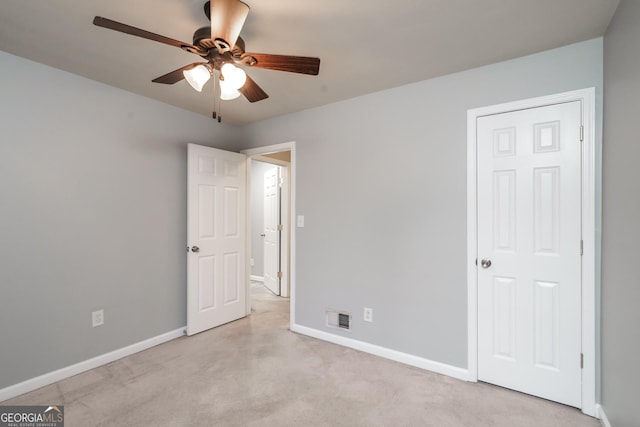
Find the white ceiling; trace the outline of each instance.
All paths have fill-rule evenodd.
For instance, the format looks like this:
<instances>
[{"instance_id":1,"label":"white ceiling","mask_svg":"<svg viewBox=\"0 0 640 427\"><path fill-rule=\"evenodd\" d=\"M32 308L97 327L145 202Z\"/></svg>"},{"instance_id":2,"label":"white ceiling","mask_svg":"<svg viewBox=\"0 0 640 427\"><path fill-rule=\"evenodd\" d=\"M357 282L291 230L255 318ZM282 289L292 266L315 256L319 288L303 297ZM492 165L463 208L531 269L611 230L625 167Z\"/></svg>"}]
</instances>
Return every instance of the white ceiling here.
<instances>
[{"instance_id":1,"label":"white ceiling","mask_svg":"<svg viewBox=\"0 0 640 427\"><path fill-rule=\"evenodd\" d=\"M222 103L222 115L227 123L244 124L438 76L602 36L618 4L617 0L260 0L245 0L252 9L241 34L249 52L313 56L321 58L319 77L250 68L247 73L271 96L266 100L251 104L243 98ZM210 83L201 93L194 92L184 80L172 86L152 83L151 79L200 59L177 48L94 26L91 20L98 15L190 43L195 29L209 24L203 12L204 0L1 0L0 5L0 49L36 61L211 117L213 99Z\"/></svg>"}]
</instances>

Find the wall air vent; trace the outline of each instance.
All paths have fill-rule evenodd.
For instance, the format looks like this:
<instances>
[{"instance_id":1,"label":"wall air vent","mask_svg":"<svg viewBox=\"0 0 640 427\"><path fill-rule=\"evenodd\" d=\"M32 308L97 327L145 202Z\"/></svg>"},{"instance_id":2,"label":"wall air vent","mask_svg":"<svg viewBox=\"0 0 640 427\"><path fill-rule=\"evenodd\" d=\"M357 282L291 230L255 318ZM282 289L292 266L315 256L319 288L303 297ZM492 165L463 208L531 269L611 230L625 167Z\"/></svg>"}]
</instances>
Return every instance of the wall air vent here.
<instances>
[{"instance_id":1,"label":"wall air vent","mask_svg":"<svg viewBox=\"0 0 640 427\"><path fill-rule=\"evenodd\" d=\"M351 330L350 326L351 324L351 315L347 312L329 309L326 309L326 316L327 326L333 328L345 330Z\"/></svg>"}]
</instances>

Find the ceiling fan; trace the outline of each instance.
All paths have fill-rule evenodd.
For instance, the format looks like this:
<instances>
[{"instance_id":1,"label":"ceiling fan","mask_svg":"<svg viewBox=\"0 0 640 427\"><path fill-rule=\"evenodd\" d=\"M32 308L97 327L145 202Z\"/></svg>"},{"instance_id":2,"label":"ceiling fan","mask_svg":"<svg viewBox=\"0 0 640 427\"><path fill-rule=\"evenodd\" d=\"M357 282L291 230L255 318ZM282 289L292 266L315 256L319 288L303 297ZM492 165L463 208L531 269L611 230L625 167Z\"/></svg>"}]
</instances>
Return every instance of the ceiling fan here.
<instances>
[{"instance_id":1,"label":"ceiling fan","mask_svg":"<svg viewBox=\"0 0 640 427\"><path fill-rule=\"evenodd\" d=\"M252 103L268 98L268 94L237 65L311 75L319 75L320 58L245 52L245 42L239 35L250 10L248 5L239 0L212 0L205 3L204 10L207 17L211 22L210 27L202 27L195 31L192 44L183 42L105 18L96 15L93 21L94 25L155 41L180 48L186 51L200 56L203 61L190 64L156 78L152 82L164 84L174 84L185 78L195 90L200 91L206 82L213 76L214 85L217 80L220 91L220 100L236 99L241 94ZM212 118L216 118L216 114L214 110ZM221 121L219 113L217 119Z\"/></svg>"}]
</instances>

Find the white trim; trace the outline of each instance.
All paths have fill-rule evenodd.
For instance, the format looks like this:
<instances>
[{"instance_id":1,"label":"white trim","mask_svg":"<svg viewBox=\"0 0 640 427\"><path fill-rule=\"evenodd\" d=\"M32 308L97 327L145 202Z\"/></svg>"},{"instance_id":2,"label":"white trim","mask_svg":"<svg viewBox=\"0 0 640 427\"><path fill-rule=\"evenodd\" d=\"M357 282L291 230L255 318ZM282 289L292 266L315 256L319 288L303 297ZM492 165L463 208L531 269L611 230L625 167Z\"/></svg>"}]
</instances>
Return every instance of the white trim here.
<instances>
[{"instance_id":1,"label":"white trim","mask_svg":"<svg viewBox=\"0 0 640 427\"><path fill-rule=\"evenodd\" d=\"M294 161L293 151L292 151L295 147L295 141L286 142L271 145L243 150L239 151L249 157L260 156L285 151L291 150L291 161Z\"/></svg>"},{"instance_id":2,"label":"white trim","mask_svg":"<svg viewBox=\"0 0 640 427\"><path fill-rule=\"evenodd\" d=\"M467 269L468 291L468 369L471 382L477 380L477 268L475 264L477 256L477 196L476 181L477 177L476 152L476 122L479 117L567 102L580 101L583 107L582 116L584 131L583 154L583 181L582 207L584 251L582 259L582 351L584 355L584 368L582 372L582 412L595 417L596 405L595 399L596 387L595 383L596 373L595 358L597 353L596 348L595 262L595 145L595 87L569 92L469 110L467 120Z\"/></svg>"},{"instance_id":3,"label":"white trim","mask_svg":"<svg viewBox=\"0 0 640 427\"><path fill-rule=\"evenodd\" d=\"M253 281L264 282L264 278L263 276L251 275L250 276L250 281Z\"/></svg>"},{"instance_id":4,"label":"white trim","mask_svg":"<svg viewBox=\"0 0 640 427\"><path fill-rule=\"evenodd\" d=\"M595 416L596 406L596 356L600 351L596 344L596 255L596 157L595 110L595 88L583 90L579 98L582 102L583 110L584 141L583 146L582 233L584 244L584 251L582 261L582 346L584 357L584 366L582 378L582 412L588 415Z\"/></svg>"},{"instance_id":5,"label":"white trim","mask_svg":"<svg viewBox=\"0 0 640 427\"><path fill-rule=\"evenodd\" d=\"M611 427L611 423L609 421L608 417L607 417L603 407L599 404L596 404L596 417L599 418L603 427Z\"/></svg>"},{"instance_id":6,"label":"white trim","mask_svg":"<svg viewBox=\"0 0 640 427\"><path fill-rule=\"evenodd\" d=\"M478 364L477 361L477 313L477 250L477 176L476 131L476 123L477 117L470 109L467 114L467 212L467 268L468 308L467 321L468 353L467 358L468 369L471 381L477 381Z\"/></svg>"},{"instance_id":7,"label":"white trim","mask_svg":"<svg viewBox=\"0 0 640 427\"><path fill-rule=\"evenodd\" d=\"M40 388L84 372L112 362L185 335L186 326L180 328L101 355L92 358L36 377L8 387L0 390L0 402Z\"/></svg>"},{"instance_id":8,"label":"white trim","mask_svg":"<svg viewBox=\"0 0 640 427\"><path fill-rule=\"evenodd\" d=\"M289 296L289 292L290 288L289 283L291 263L289 256L290 233L291 225L290 219L291 211L289 203L290 199L290 163L281 167L281 172L283 180L283 184L281 190L281 219L283 227L281 234L280 251L281 249L281 263L283 275L281 279L280 290L280 296L288 298ZM282 206L288 207L282 210Z\"/></svg>"},{"instance_id":9,"label":"white trim","mask_svg":"<svg viewBox=\"0 0 640 427\"><path fill-rule=\"evenodd\" d=\"M261 161L259 162L268 163L274 165L282 166L284 167L289 166L290 162L273 158L269 157L265 155L258 155L254 156L251 156L252 160ZM289 151L287 150L282 150L285 151Z\"/></svg>"},{"instance_id":10,"label":"white trim","mask_svg":"<svg viewBox=\"0 0 640 427\"><path fill-rule=\"evenodd\" d=\"M247 156L248 163L252 157L284 151L291 151L291 159L289 172L290 194L290 206L289 215L290 225L289 268L290 273L289 284L290 312L290 328L292 329L295 324L295 302L296 280L295 270L296 264L295 260L296 256L296 228L293 224L292 218L295 218L296 208L296 142L292 141L283 143L243 150L240 151ZM247 314L251 313L250 298L247 298ZM247 227L250 227L249 222L247 222ZM248 265L246 269L251 269Z\"/></svg>"},{"instance_id":11,"label":"white trim","mask_svg":"<svg viewBox=\"0 0 640 427\"><path fill-rule=\"evenodd\" d=\"M293 324L290 331L322 340L388 359L398 362L462 380L468 380L469 376L468 370L466 369L434 361L365 342L329 333L315 329L295 324Z\"/></svg>"}]
</instances>

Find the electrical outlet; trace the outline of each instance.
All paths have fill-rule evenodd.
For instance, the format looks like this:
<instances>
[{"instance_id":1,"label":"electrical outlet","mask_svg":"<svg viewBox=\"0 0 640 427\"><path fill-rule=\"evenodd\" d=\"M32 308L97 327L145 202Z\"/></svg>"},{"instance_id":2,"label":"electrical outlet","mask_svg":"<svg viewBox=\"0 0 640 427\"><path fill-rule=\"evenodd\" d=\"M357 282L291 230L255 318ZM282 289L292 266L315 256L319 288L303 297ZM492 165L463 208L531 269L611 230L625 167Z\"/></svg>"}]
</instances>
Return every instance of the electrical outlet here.
<instances>
[{"instance_id":1,"label":"electrical outlet","mask_svg":"<svg viewBox=\"0 0 640 427\"><path fill-rule=\"evenodd\" d=\"M372 322L373 320L373 309L371 308L367 308L365 307L363 311L363 320L367 322Z\"/></svg>"},{"instance_id":2,"label":"electrical outlet","mask_svg":"<svg viewBox=\"0 0 640 427\"><path fill-rule=\"evenodd\" d=\"M104 324L104 311L103 309L92 312L92 327L95 327L100 326Z\"/></svg>"},{"instance_id":3,"label":"electrical outlet","mask_svg":"<svg viewBox=\"0 0 640 427\"><path fill-rule=\"evenodd\" d=\"M306 225L303 224L305 223L303 215L298 215L297 218L297 227L302 228Z\"/></svg>"},{"instance_id":4,"label":"electrical outlet","mask_svg":"<svg viewBox=\"0 0 640 427\"><path fill-rule=\"evenodd\" d=\"M253 267L255 263L254 259L252 258L250 258L250 266L251 266Z\"/></svg>"}]
</instances>

